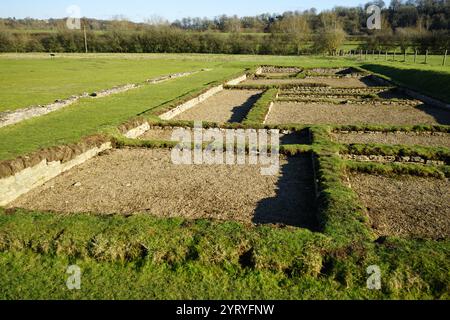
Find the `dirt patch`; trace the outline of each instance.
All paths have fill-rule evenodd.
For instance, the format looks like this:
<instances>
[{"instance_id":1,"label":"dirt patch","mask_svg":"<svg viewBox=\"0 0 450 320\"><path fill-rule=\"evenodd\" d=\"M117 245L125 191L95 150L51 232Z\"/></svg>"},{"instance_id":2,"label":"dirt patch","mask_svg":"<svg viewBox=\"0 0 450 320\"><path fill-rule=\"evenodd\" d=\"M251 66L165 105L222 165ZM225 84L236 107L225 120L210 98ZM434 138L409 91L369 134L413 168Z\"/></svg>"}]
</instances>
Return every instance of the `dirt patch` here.
<instances>
[{"instance_id":1,"label":"dirt patch","mask_svg":"<svg viewBox=\"0 0 450 320\"><path fill-rule=\"evenodd\" d=\"M445 147L450 148L450 134L437 132L436 133L428 132L382 132L368 133L360 132L338 133L332 133L333 140L340 143L352 144L357 143L365 144L370 143L389 144L412 145L416 145L438 147Z\"/></svg>"},{"instance_id":2,"label":"dirt patch","mask_svg":"<svg viewBox=\"0 0 450 320\"><path fill-rule=\"evenodd\" d=\"M450 124L450 111L421 105L416 107L391 105L357 105L347 104L343 105L312 103L275 103L268 117L267 124L287 124L291 123L308 124L339 124L343 125L358 124L375 124L398 125L431 124Z\"/></svg>"},{"instance_id":3,"label":"dirt patch","mask_svg":"<svg viewBox=\"0 0 450 320\"><path fill-rule=\"evenodd\" d=\"M388 177L357 173L349 175L349 182L366 208L375 232L380 236L423 237L436 239L450 237L450 192L450 181L446 180L410 176Z\"/></svg>"},{"instance_id":4,"label":"dirt patch","mask_svg":"<svg viewBox=\"0 0 450 320\"><path fill-rule=\"evenodd\" d=\"M310 157L281 159L281 174L274 176L262 176L258 165L173 165L170 150L125 149L107 152L59 176L16 200L10 206L36 210L66 213L78 213L131 214L139 212L149 213L160 217L210 218L224 220L235 220L247 223L281 223L309 227L314 225L315 212L313 208L314 191Z\"/></svg>"},{"instance_id":5,"label":"dirt patch","mask_svg":"<svg viewBox=\"0 0 450 320\"><path fill-rule=\"evenodd\" d=\"M165 128L152 128L144 133L143 135L138 138L141 140L156 140L171 141L172 134L175 129L176 128L167 127Z\"/></svg>"},{"instance_id":6,"label":"dirt patch","mask_svg":"<svg viewBox=\"0 0 450 320\"><path fill-rule=\"evenodd\" d=\"M174 118L174 120L199 120L223 123L228 122L240 122L244 119L251 108L260 96L261 91L251 90L224 90L215 95L203 102Z\"/></svg>"},{"instance_id":7,"label":"dirt patch","mask_svg":"<svg viewBox=\"0 0 450 320\"><path fill-rule=\"evenodd\" d=\"M324 84L333 87L351 88L366 87L376 85L368 80L357 78L336 78L338 79L331 78L311 77L313 78L299 79L294 78L286 79L263 79L265 78L257 79L249 79L242 83L245 85L260 85L283 84L298 84L315 83Z\"/></svg>"},{"instance_id":8,"label":"dirt patch","mask_svg":"<svg viewBox=\"0 0 450 320\"><path fill-rule=\"evenodd\" d=\"M280 130L280 144L310 144L310 138L308 130L298 131L290 131ZM146 132L141 136L137 139L144 140L156 140L171 141L173 131L177 128L167 127L163 128L159 127L160 128L152 128ZM191 138L193 135L192 128L185 128L183 129L191 131ZM218 129L221 130L226 130L224 129Z\"/></svg>"}]
</instances>

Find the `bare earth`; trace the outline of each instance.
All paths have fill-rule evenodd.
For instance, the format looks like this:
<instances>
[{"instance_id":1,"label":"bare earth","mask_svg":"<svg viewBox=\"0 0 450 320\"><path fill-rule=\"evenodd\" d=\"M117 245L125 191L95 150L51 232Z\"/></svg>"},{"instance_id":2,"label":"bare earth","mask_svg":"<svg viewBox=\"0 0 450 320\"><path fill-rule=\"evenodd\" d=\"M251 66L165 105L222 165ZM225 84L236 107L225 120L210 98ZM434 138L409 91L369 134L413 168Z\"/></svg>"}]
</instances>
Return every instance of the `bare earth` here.
<instances>
[{"instance_id":1,"label":"bare earth","mask_svg":"<svg viewBox=\"0 0 450 320\"><path fill-rule=\"evenodd\" d=\"M280 144L310 144L310 138L308 132L305 131L299 132L280 131ZM176 128L167 127L162 129L158 128L152 128L146 132L141 136L137 139L144 140L155 140L172 141L172 134ZM183 129L189 131L192 139L193 139L193 133L191 128L185 128ZM204 139L205 143L208 140Z\"/></svg>"},{"instance_id":2,"label":"bare earth","mask_svg":"<svg viewBox=\"0 0 450 320\"><path fill-rule=\"evenodd\" d=\"M400 236L438 239L450 237L450 180L443 180L411 176L387 177L364 174L350 174L349 180L352 187L356 192L367 209L372 225L376 233L381 236Z\"/></svg>"},{"instance_id":3,"label":"bare earth","mask_svg":"<svg viewBox=\"0 0 450 320\"><path fill-rule=\"evenodd\" d=\"M124 149L107 152L59 176L16 200L9 206L62 213L85 213L120 214L149 213L161 217L210 218L224 220L235 220L247 223L279 223L312 228L315 226L314 191L310 157L281 159L280 174L275 176L261 176L259 165L174 165L171 161L171 154L169 150Z\"/></svg>"},{"instance_id":4,"label":"bare earth","mask_svg":"<svg viewBox=\"0 0 450 320\"><path fill-rule=\"evenodd\" d=\"M199 120L223 123L228 122L240 122L244 119L251 108L258 98L262 91L248 90L224 90L215 95L203 102L176 117L174 120Z\"/></svg>"},{"instance_id":5,"label":"bare earth","mask_svg":"<svg viewBox=\"0 0 450 320\"><path fill-rule=\"evenodd\" d=\"M171 128L157 129L152 128L139 137L140 140L159 140L170 141L173 133L174 129Z\"/></svg>"},{"instance_id":6,"label":"bare earth","mask_svg":"<svg viewBox=\"0 0 450 320\"><path fill-rule=\"evenodd\" d=\"M419 106L415 107L400 105L354 105L350 104L344 105L340 105L317 103L285 103L279 102L274 105L268 117L267 124L287 124L291 123L310 124L375 124L398 125L429 124L450 124L450 111L426 106Z\"/></svg>"},{"instance_id":7,"label":"bare earth","mask_svg":"<svg viewBox=\"0 0 450 320\"><path fill-rule=\"evenodd\" d=\"M294 84L311 83L318 83L325 84L332 87L341 87L346 88L363 87L367 87L369 83L364 80L356 78L314 78L298 79L294 78L286 79L265 79L249 79L242 83L244 84L255 85L285 84L296 83Z\"/></svg>"},{"instance_id":8,"label":"bare earth","mask_svg":"<svg viewBox=\"0 0 450 320\"><path fill-rule=\"evenodd\" d=\"M410 145L417 145L435 147L445 147L450 148L450 134L446 133L427 133L405 132L396 133L392 132L364 133L351 132L349 133L332 133L333 138L336 142L349 144L358 143L366 144L367 143L391 144Z\"/></svg>"}]
</instances>

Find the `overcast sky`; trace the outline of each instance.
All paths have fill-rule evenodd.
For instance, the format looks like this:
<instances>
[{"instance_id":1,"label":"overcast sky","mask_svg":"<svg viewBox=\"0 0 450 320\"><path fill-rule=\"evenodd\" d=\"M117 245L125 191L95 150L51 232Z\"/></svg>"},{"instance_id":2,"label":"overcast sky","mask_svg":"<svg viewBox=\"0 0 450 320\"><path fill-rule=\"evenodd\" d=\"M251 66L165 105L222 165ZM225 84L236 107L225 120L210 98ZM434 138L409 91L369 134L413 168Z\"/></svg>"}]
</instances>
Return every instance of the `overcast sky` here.
<instances>
[{"instance_id":1,"label":"overcast sky","mask_svg":"<svg viewBox=\"0 0 450 320\"><path fill-rule=\"evenodd\" d=\"M148 0L57 0L19 0L9 1L1 0L0 5L0 17L10 17L23 18L28 17L44 19L53 18L60 18L68 16L67 8L76 4L81 10L81 15L92 18L107 19L120 15L137 22L141 22L153 16L161 16L171 21L185 17L213 17L221 14L245 16L266 13L281 13L285 11L306 10L314 7L319 10L330 9L336 6L355 6L368 1L362 0L318 0L314 1L308 0L238 0L191 0L187 1L177 0L160 0L156 1Z\"/></svg>"}]
</instances>

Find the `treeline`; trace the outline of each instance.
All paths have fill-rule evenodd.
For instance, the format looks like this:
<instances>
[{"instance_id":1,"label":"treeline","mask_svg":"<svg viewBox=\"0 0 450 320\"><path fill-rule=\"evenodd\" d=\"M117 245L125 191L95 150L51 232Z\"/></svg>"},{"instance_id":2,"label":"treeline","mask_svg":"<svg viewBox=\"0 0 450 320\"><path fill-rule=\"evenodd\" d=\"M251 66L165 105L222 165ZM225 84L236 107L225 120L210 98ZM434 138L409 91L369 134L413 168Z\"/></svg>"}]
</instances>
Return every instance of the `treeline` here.
<instances>
[{"instance_id":1,"label":"treeline","mask_svg":"<svg viewBox=\"0 0 450 320\"><path fill-rule=\"evenodd\" d=\"M230 34L210 33L192 33L169 27L165 28L159 27L141 32L134 32L112 31L99 34L92 32L87 32L88 51L98 53L187 53L246 54L272 54L289 55L298 53L296 45L283 35L269 35L265 36L234 33ZM16 34L0 31L0 52L85 52L84 34L80 31L61 31L57 33L39 34Z\"/></svg>"},{"instance_id":2,"label":"treeline","mask_svg":"<svg viewBox=\"0 0 450 320\"><path fill-rule=\"evenodd\" d=\"M160 18L154 18L147 24L136 24L125 20L105 21L82 19L82 24L87 30L88 52L137 53L205 53L294 55L316 53L325 53L334 54L341 49L344 42L350 36L359 40L354 48L369 50L417 50L421 53L441 54L450 47L450 0L410 0L406 2L393 0L388 8L381 0L373 2L382 8L382 30L366 30L367 14L364 7L350 8L337 8L317 14L314 9L301 12L288 12L280 16L262 15L252 19L222 16L212 20L204 19L189 19L185 21L177 21L171 24ZM42 27L39 20L0 22L0 52L82 52L86 50L83 30L68 30L64 20L52 20L47 22L58 26L55 32L17 32L24 23L29 27ZM243 33L248 30L265 32Z\"/></svg>"},{"instance_id":3,"label":"treeline","mask_svg":"<svg viewBox=\"0 0 450 320\"><path fill-rule=\"evenodd\" d=\"M393 31L399 28L417 28L428 31L445 30L450 30L450 0L393 0L388 4L381 0L376 0L357 7L336 7L331 10L318 13L315 9L303 11L287 12L280 14L264 14L256 16L239 17L222 15L211 19L207 18L184 18L170 23L163 18L156 16L147 19L142 23L135 23L127 20L122 16L117 16L110 20L84 19L84 24L88 30L97 31L125 30L132 31L143 31L152 26L159 25L170 26L184 30L193 31L233 32L252 33L272 33L283 21L298 16L306 17L308 21L308 27L314 32L319 30L327 16L331 14L336 16L337 21L348 35L354 35L371 34L366 25L367 17L366 8L373 3L381 7L385 26ZM57 30L65 27L65 19L51 19L47 21L28 18L22 19L9 18L0 20L0 29L17 30Z\"/></svg>"},{"instance_id":4,"label":"treeline","mask_svg":"<svg viewBox=\"0 0 450 320\"><path fill-rule=\"evenodd\" d=\"M297 55L301 54L324 53L334 54L341 48L346 38L345 32L340 29L323 29L315 34L306 38L298 37L289 33L274 33L265 35L232 33L231 34L191 32L184 31L171 27L157 27L141 32L134 32L114 31L101 33L87 32L88 52L97 53L199 53ZM85 46L84 35L82 31L70 31L66 30L55 33L37 34L15 33L0 30L0 52L85 52ZM417 50L421 53L441 54L450 47L450 33L446 31L422 32L416 33L412 30L402 30L402 32L392 33L381 33L361 38L365 40L360 43L358 49L390 51L400 48L400 50Z\"/></svg>"}]
</instances>

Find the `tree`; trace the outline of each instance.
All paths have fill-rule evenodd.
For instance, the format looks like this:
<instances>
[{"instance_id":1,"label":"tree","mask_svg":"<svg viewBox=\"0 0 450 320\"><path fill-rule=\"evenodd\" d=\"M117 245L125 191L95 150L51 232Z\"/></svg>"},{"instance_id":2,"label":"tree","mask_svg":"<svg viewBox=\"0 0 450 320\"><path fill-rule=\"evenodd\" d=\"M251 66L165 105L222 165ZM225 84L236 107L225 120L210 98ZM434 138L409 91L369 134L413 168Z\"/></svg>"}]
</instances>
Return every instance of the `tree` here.
<instances>
[{"instance_id":1,"label":"tree","mask_svg":"<svg viewBox=\"0 0 450 320\"><path fill-rule=\"evenodd\" d=\"M0 30L0 52L6 52L11 51L13 44L14 39L10 32Z\"/></svg>"},{"instance_id":2,"label":"tree","mask_svg":"<svg viewBox=\"0 0 450 320\"><path fill-rule=\"evenodd\" d=\"M335 28L323 28L315 35L313 49L318 53L327 53L333 55L335 55L337 51L344 42L346 38L346 32L340 27Z\"/></svg>"},{"instance_id":3,"label":"tree","mask_svg":"<svg viewBox=\"0 0 450 320\"><path fill-rule=\"evenodd\" d=\"M301 49L301 45L305 42L310 38L310 30L308 17L306 15L290 14L284 16L281 21L276 22L272 28L272 33L280 33L284 34L288 36L288 41L292 42L296 47L296 53L300 54Z\"/></svg>"}]
</instances>

